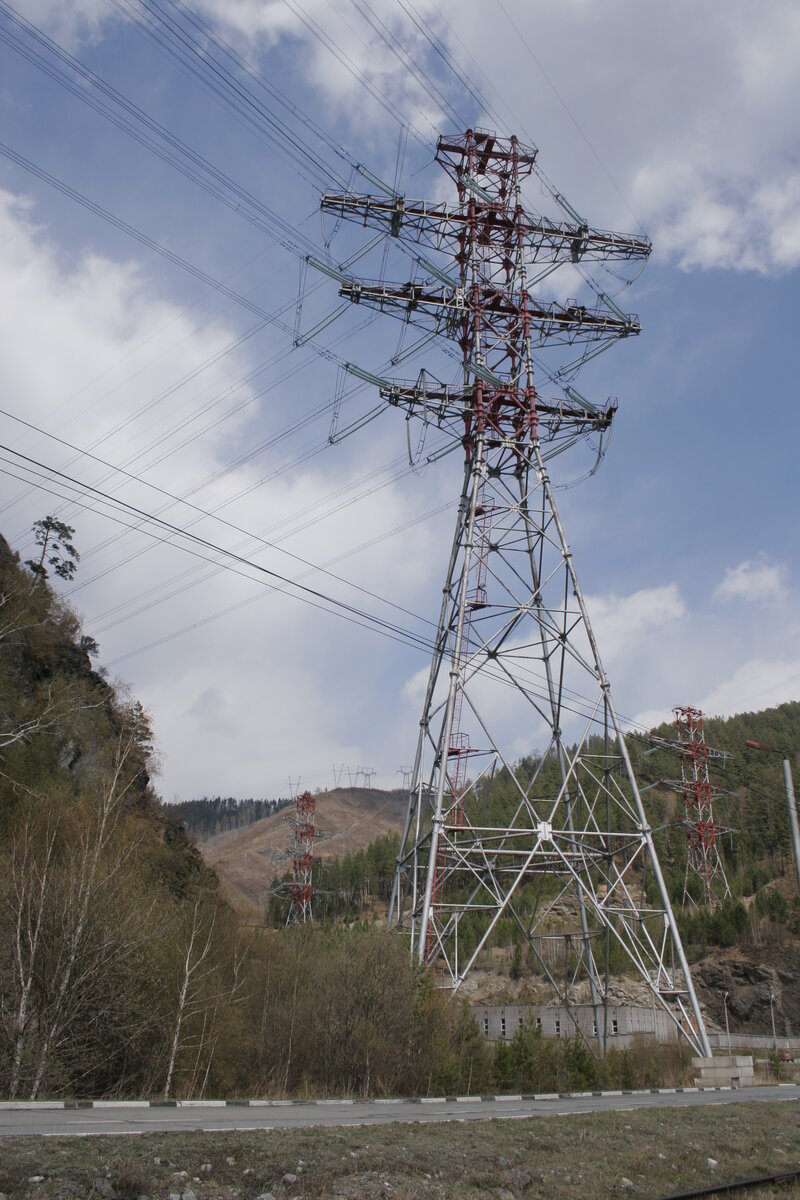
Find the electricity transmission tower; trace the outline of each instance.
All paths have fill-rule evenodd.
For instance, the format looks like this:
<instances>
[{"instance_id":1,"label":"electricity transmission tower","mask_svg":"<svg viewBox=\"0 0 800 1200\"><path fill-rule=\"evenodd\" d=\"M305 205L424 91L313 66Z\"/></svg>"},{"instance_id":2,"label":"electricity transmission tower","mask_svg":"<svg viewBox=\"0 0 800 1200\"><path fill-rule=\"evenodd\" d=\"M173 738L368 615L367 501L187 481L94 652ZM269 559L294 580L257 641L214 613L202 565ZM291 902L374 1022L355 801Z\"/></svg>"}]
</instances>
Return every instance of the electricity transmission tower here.
<instances>
[{"instance_id":1,"label":"electricity transmission tower","mask_svg":"<svg viewBox=\"0 0 800 1200\"><path fill-rule=\"evenodd\" d=\"M543 280L562 263L577 271L592 261L619 269L648 257L649 240L590 228L558 193L552 194L571 219L554 221L527 211L521 195L525 179L537 171L536 150L511 139L473 130L437 142L436 158L457 188L457 204L419 201L396 195L325 194L322 210L394 236L422 269L423 278L396 285L338 276L341 296L400 318L456 345L459 380L444 383L424 369L415 382L377 380L383 400L460 441L464 452L464 472L423 708L389 918L410 932L412 952L451 989L458 989L502 919L521 931L541 976L561 1005L592 1004L600 1048L605 1048L611 960L623 957L699 1053L710 1055L708 1040L644 807L555 500L548 460L588 436L607 437L616 406L595 407L572 386L576 368L619 338L638 334L639 324L584 275L598 298L593 306L540 299ZM540 352L555 345L568 358L554 377L541 365ZM548 378L560 388L557 399L538 390ZM423 256L423 251L450 255L443 267ZM564 949L563 966L553 966L553 942ZM543 752L519 757L537 743Z\"/></svg>"},{"instance_id":2,"label":"electricity transmission tower","mask_svg":"<svg viewBox=\"0 0 800 1200\"><path fill-rule=\"evenodd\" d=\"M288 891L290 902L286 925L307 923L313 920L312 900L313 894L313 862L314 840L321 835L315 824L316 799L309 790L296 795L294 816L284 818L293 830L293 845L291 849L272 855L275 862L291 859L292 877L288 884L278 884L275 890L276 894L283 895Z\"/></svg>"},{"instance_id":3,"label":"electricity transmission tower","mask_svg":"<svg viewBox=\"0 0 800 1200\"><path fill-rule=\"evenodd\" d=\"M711 785L709 773L709 758L726 757L725 752L715 751L706 745L703 714L700 710L687 706L674 708L678 734L677 746L681 757L681 780L670 782L684 797L687 846L687 859L683 903L699 907L690 889L690 880L696 878L700 880L702 891L702 904L712 912L718 903L731 897L731 893L719 852L717 838L720 828L714 821L713 800L723 793Z\"/></svg>"}]
</instances>

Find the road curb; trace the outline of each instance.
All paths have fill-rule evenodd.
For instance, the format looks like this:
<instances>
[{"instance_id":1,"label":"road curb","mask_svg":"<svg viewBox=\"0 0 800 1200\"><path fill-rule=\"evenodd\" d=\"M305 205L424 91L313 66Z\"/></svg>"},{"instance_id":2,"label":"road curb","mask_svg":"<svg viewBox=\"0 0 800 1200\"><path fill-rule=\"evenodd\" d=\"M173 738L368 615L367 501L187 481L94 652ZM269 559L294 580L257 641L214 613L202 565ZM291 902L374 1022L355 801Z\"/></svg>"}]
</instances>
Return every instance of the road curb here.
<instances>
[{"instance_id":1,"label":"road curb","mask_svg":"<svg viewBox=\"0 0 800 1200\"><path fill-rule=\"evenodd\" d=\"M733 1090L730 1086L719 1086L633 1089L555 1093L502 1094L474 1096L398 1097L357 1100L353 1098L293 1100L240 1098L221 1100L84 1100L0 1101L0 1111L30 1111L131 1108L157 1108L206 1109L231 1107L252 1108L302 1106L332 1107L359 1104L383 1106L407 1103L430 1105L451 1103L468 1104L558 1101L573 1099L616 1098L623 1096L663 1095L708 1092L725 1092ZM782 1082L771 1086L800 1091L800 1084ZM748 1091L752 1089L744 1088L737 1090Z\"/></svg>"}]
</instances>

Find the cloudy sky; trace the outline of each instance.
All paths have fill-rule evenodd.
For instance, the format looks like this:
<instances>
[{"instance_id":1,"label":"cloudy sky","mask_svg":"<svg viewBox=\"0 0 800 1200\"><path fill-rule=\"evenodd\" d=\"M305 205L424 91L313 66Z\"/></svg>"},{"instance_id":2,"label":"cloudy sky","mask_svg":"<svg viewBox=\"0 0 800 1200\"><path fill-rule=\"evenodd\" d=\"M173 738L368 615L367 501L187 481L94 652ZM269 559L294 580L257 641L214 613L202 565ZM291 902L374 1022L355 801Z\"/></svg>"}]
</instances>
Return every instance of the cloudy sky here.
<instances>
[{"instance_id":1,"label":"cloudy sky","mask_svg":"<svg viewBox=\"0 0 800 1200\"><path fill-rule=\"evenodd\" d=\"M333 764L375 768L377 783L392 785L414 752L423 653L404 637L428 637L441 589L460 471L457 455L412 470L403 415L388 411L335 445L328 444L334 411L341 431L375 407L375 391L341 372L342 360L378 373L412 345L391 322L340 309L335 280L300 264L306 254L341 262L368 244L370 234L320 223L322 189L374 190L357 164L411 196L448 197L446 178L432 162L436 136L477 123L537 144L545 175L593 225L648 232L655 250L645 272L616 301L639 315L644 330L584 370L580 389L597 402L619 397L615 435L599 472L575 487L586 461L564 457L554 469L564 519L619 709L633 726L661 721L675 704L696 704L714 715L759 708L799 696L795 332L800 287L799 5L778 0L643 5L632 0L491 0L92 0L0 1L0 443L0 529L25 558L32 552L31 522L51 511L75 527L81 568L63 591L100 645L100 661L150 709L161 752L163 797L286 794L289 776L313 787L330 785ZM408 259L373 248L389 278L408 278ZM555 215L552 198L538 181L527 189L530 206ZM413 379L431 351L419 349L394 372ZM570 294L570 277L552 280L556 295Z\"/></svg>"}]
</instances>

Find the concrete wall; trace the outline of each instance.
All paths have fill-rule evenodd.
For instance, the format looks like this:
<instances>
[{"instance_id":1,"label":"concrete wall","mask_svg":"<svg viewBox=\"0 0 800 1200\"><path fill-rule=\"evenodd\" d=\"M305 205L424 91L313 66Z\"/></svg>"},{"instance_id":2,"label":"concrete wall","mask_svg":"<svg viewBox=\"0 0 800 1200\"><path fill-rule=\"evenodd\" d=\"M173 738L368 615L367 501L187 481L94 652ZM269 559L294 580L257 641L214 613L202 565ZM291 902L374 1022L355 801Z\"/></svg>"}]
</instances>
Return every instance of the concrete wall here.
<instances>
[{"instance_id":1,"label":"concrete wall","mask_svg":"<svg viewBox=\"0 0 800 1200\"><path fill-rule=\"evenodd\" d=\"M772 1036L754 1035L730 1034L730 1047L733 1052L744 1050L755 1050L772 1051L776 1045L779 1052L785 1050L797 1052L800 1057L800 1038L779 1036L773 1041ZM710 1044L713 1051L720 1051L724 1053L728 1051L728 1037L724 1031L709 1031L708 1035Z\"/></svg>"},{"instance_id":2,"label":"concrete wall","mask_svg":"<svg viewBox=\"0 0 800 1200\"><path fill-rule=\"evenodd\" d=\"M472 1009L482 1034L488 1041L511 1040L518 1029L527 1023L536 1025L545 1037L552 1038L574 1036L577 1025L585 1037L590 1039L596 1036L594 1025L594 1009L589 1005L578 1005L569 1007L525 1005L485 1006L475 1005ZM651 1008L609 1005L607 1031L608 1043L626 1047L636 1038L644 1037L662 1043L678 1040L677 1028L665 1012Z\"/></svg>"}]
</instances>

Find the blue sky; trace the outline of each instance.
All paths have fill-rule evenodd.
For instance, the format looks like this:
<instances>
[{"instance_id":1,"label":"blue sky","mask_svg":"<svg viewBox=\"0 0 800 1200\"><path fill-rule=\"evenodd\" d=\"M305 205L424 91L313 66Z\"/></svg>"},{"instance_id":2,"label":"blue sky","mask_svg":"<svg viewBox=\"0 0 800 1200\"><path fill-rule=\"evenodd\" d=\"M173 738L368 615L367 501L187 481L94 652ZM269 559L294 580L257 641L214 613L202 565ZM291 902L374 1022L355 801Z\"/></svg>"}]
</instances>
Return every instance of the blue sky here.
<instances>
[{"instance_id":1,"label":"blue sky","mask_svg":"<svg viewBox=\"0 0 800 1200\"><path fill-rule=\"evenodd\" d=\"M163 0L17 0L17 11L36 27L23 31L0 5L0 142L269 314L283 309L283 330L158 255L4 155L0 157L0 359L4 381L2 444L165 519L284 573L418 632L437 610L460 467L455 455L418 473L409 470L403 417L389 412L337 446L327 446L338 368L308 345L292 348L301 267L297 255L191 182L12 49L9 37L57 62L34 36L41 31L287 223L294 248L324 253L318 193L360 162L410 195L446 197L447 180L431 162L436 135L470 121L535 141L545 173L593 225L646 230L655 244L651 262L619 302L641 317L643 331L585 369L579 387L595 401L617 395L620 406L610 450L596 476L560 493L562 512L619 710L633 722L648 724L687 702L722 715L798 697L800 687L795 459L798 436L794 350L800 256L800 170L796 127L800 9L787 3L643 6L636 3L410 0L195 0L181 10ZM290 775L313 787L330 784L332 763L375 767L379 784L391 785L414 750L421 653L270 590L249 566L233 572L111 519L91 495L67 500L63 484L41 476L34 490L7 453L0 488L3 532L28 557L33 520L53 510L74 526L83 561L74 584L63 589L101 645L101 659L150 709L161 750L163 796L285 794ZM144 35L177 18L200 20L247 65L296 108L274 110L313 151L300 170L270 141L262 109L248 125ZM398 328L385 318L359 330L364 312L340 314L316 342L373 371L397 349ZM298 329L305 333L338 307L335 282L309 271ZM330 247L337 262L365 243L366 232L340 229ZM586 466L580 455L558 461L557 484L570 484ZM343 423L376 402L367 386L342 409ZM411 377L434 360L434 350L410 358L397 372ZM405 279L409 263L392 248L386 276ZM532 184L529 203L553 214L553 199ZM241 65L230 77L267 99ZM74 86L90 98L104 97L70 68ZM380 249L358 266L367 274L379 266ZM555 278L556 294L567 295L575 280ZM340 575L322 575L284 551Z\"/></svg>"}]
</instances>

